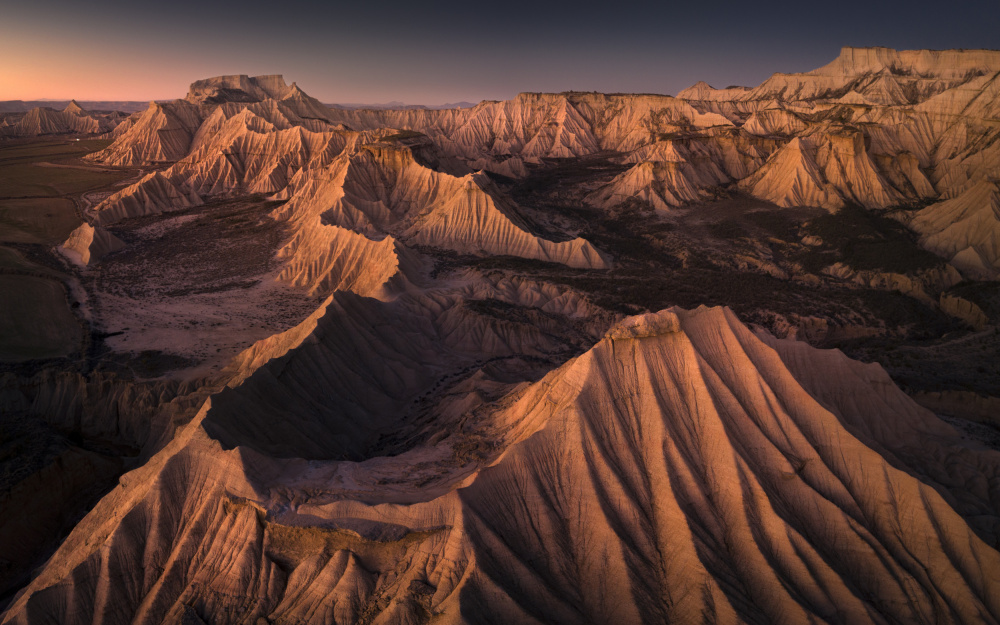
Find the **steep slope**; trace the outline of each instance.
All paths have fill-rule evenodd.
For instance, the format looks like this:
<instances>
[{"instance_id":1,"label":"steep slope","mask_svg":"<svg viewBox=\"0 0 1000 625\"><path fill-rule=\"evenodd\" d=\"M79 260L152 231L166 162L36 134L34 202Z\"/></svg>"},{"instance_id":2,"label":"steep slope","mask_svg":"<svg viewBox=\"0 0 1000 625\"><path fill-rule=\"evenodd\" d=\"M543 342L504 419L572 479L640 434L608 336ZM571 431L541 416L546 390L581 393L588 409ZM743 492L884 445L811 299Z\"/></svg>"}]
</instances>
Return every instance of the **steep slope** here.
<instances>
[{"instance_id":1,"label":"steep slope","mask_svg":"<svg viewBox=\"0 0 1000 625\"><path fill-rule=\"evenodd\" d=\"M326 132L314 132L292 124L278 111L267 106L255 108L264 114L273 113L281 128L254 112L253 107L232 109L221 106L205 120L191 140L189 154L166 169L149 175L141 181L106 198L94 210L100 222L106 224L125 218L158 213L175 208L186 208L200 204L204 197L263 193L272 194L284 189L296 172L314 161L326 162L360 137L355 133L330 129Z\"/></svg>"},{"instance_id":2,"label":"steep slope","mask_svg":"<svg viewBox=\"0 0 1000 625\"><path fill-rule=\"evenodd\" d=\"M911 154L903 153L897 156L882 155L873 160L866 147L864 135L854 129L841 127L827 127L806 137L797 137L774 153L759 171L740 182L741 186L757 197L771 201L781 206L815 206L836 210L847 201L868 208L885 208L924 198L935 193Z\"/></svg>"},{"instance_id":3,"label":"steep slope","mask_svg":"<svg viewBox=\"0 0 1000 625\"><path fill-rule=\"evenodd\" d=\"M637 200L657 210L665 211L703 199L702 191L706 188L730 181L717 167L699 167L691 163L674 161L652 162L647 161L638 164L613 179L609 184L593 193L587 198L589 203L605 208L613 208L627 202Z\"/></svg>"},{"instance_id":4,"label":"steep slope","mask_svg":"<svg viewBox=\"0 0 1000 625\"><path fill-rule=\"evenodd\" d=\"M483 102L471 109L436 110L334 110L333 118L356 130L390 127L417 131L427 134L446 155L457 159L469 166L519 176L525 174L524 163L539 163L542 159L576 157L607 151L630 151L649 143L659 134L685 129L733 125L728 119L713 113L701 113L682 100L666 96L577 93L552 94L522 93L513 100L498 102Z\"/></svg>"},{"instance_id":5,"label":"steep slope","mask_svg":"<svg viewBox=\"0 0 1000 625\"><path fill-rule=\"evenodd\" d=\"M148 109L140 115L124 133L120 134L110 146L89 156L90 160L113 166L138 166L173 162L181 159L189 152L192 138L203 119L203 113L200 108L184 101L179 100L169 103L151 102Z\"/></svg>"},{"instance_id":6,"label":"steep slope","mask_svg":"<svg viewBox=\"0 0 1000 625\"><path fill-rule=\"evenodd\" d=\"M126 218L156 215L166 211L192 207L201 204L202 199L195 194L185 192L163 173L156 171L145 176L137 182L111 195L95 207L93 218L95 224L109 225Z\"/></svg>"},{"instance_id":7,"label":"steep slope","mask_svg":"<svg viewBox=\"0 0 1000 625\"><path fill-rule=\"evenodd\" d=\"M776 74L742 97L749 99L767 99L777 97L786 100L809 100L840 97L855 88L871 102L877 104L902 104L923 100L943 91L961 85L977 75L996 72L1000 67L1000 52L985 50L950 50L938 51L924 50L898 51L887 48L860 48L844 47L837 58L823 67L801 74Z\"/></svg>"},{"instance_id":8,"label":"steep slope","mask_svg":"<svg viewBox=\"0 0 1000 625\"><path fill-rule=\"evenodd\" d=\"M843 200L838 192L824 180L820 169L815 161L814 151L803 139L795 138L774 153L756 173L740 182L740 186L756 197L769 201L780 206L815 206L835 209L843 205Z\"/></svg>"},{"instance_id":9,"label":"steep slope","mask_svg":"<svg viewBox=\"0 0 1000 625\"><path fill-rule=\"evenodd\" d=\"M827 209L847 200L873 209L915 203L932 198L957 196L1000 168L1000 144L995 121L1000 113L996 103L1000 92L1000 52L983 50L899 51L883 48L844 48L836 60L816 70L798 74L776 74L752 90L715 90L702 83L682 92L699 111L721 113L741 125L743 130L756 135L796 137L805 141L808 149L817 148L816 162L830 193L814 193L813 201L825 201ZM743 188L756 190L758 197L803 202L789 186L761 186L757 179L742 181ZM781 155L782 162L798 158L792 153ZM777 176L790 183L796 176Z\"/></svg>"},{"instance_id":10,"label":"steep slope","mask_svg":"<svg viewBox=\"0 0 1000 625\"><path fill-rule=\"evenodd\" d=\"M640 147L623 158L624 162L637 164L632 168L616 177L606 185L587 196L587 202L608 209L637 200L659 210L667 210L705 198L709 189L746 177L762 165L766 154L773 149L773 141L756 138L732 127L704 131L681 138L663 140Z\"/></svg>"},{"instance_id":11,"label":"steep slope","mask_svg":"<svg viewBox=\"0 0 1000 625\"><path fill-rule=\"evenodd\" d=\"M995 182L983 180L959 196L933 204L919 211L908 225L921 235L921 244L927 249L945 258L965 275L972 278L995 279L1000 275L1000 190Z\"/></svg>"},{"instance_id":12,"label":"steep slope","mask_svg":"<svg viewBox=\"0 0 1000 625\"><path fill-rule=\"evenodd\" d=\"M299 125L315 131L336 129L329 123L327 108L306 94L294 84L287 85L280 75L252 77L242 75L210 78L192 83L187 98L167 103L151 102L149 108L139 116L131 116L128 129L113 135L114 143L109 147L90 156L92 160L113 166L141 166L177 162L198 146L195 139L199 131L204 136L243 109L250 108L254 114L281 129ZM202 129L203 122L208 123L207 128Z\"/></svg>"},{"instance_id":13,"label":"steep slope","mask_svg":"<svg viewBox=\"0 0 1000 625\"><path fill-rule=\"evenodd\" d=\"M95 228L89 224L84 223L73 231L68 238L60 247L60 251L76 263L87 266L100 260L103 256L124 248L125 244L111 233L99 227Z\"/></svg>"},{"instance_id":14,"label":"steep slope","mask_svg":"<svg viewBox=\"0 0 1000 625\"><path fill-rule=\"evenodd\" d=\"M295 178L289 188L290 199L278 212L279 217L292 220L298 233L286 250L286 254L303 262L325 252L322 246L305 245L305 240L315 231L333 227L346 228L377 239L390 235L407 244L438 247L476 255L509 255L561 263L572 267L605 268L610 263L589 243L579 238L563 242L553 242L530 234L520 222L515 205L502 197L490 180L481 173L458 177L431 169L418 162L410 148L383 143L374 143L343 152L326 167L304 169Z\"/></svg>"},{"instance_id":15,"label":"steep slope","mask_svg":"<svg viewBox=\"0 0 1000 625\"><path fill-rule=\"evenodd\" d=\"M797 113L784 108L768 108L755 111L742 126L743 131L756 135L782 135L793 136L805 130L809 126Z\"/></svg>"},{"instance_id":16,"label":"steep slope","mask_svg":"<svg viewBox=\"0 0 1000 625\"><path fill-rule=\"evenodd\" d=\"M704 81L699 81L692 86L682 90L676 95L679 99L700 101L698 100L735 100L746 94L750 89L747 87L736 86L723 89L716 89Z\"/></svg>"},{"instance_id":17,"label":"steep slope","mask_svg":"<svg viewBox=\"0 0 1000 625\"><path fill-rule=\"evenodd\" d=\"M96 134L108 132L117 125L117 118L88 113L73 101L64 110L60 111L45 107L39 107L32 109L14 124L10 124L0 129L0 137L31 137L45 135L68 134L74 133L85 134Z\"/></svg>"},{"instance_id":18,"label":"steep slope","mask_svg":"<svg viewBox=\"0 0 1000 625\"><path fill-rule=\"evenodd\" d=\"M294 174L315 160L330 159L357 138L357 134L338 131L315 132L281 119L283 129L256 113L253 108L244 108L237 112L220 107L204 123L193 140L190 153L164 173L185 187L202 195L250 193L275 193L285 188Z\"/></svg>"},{"instance_id":19,"label":"steep slope","mask_svg":"<svg viewBox=\"0 0 1000 625\"><path fill-rule=\"evenodd\" d=\"M63 110L63 112L78 115L85 115L86 111L74 100L71 100Z\"/></svg>"},{"instance_id":20,"label":"steep slope","mask_svg":"<svg viewBox=\"0 0 1000 625\"><path fill-rule=\"evenodd\" d=\"M668 311L627 319L592 348L535 383L466 414L471 421L439 436L395 437L394 455L306 462L286 454L330 439L325 435L302 436L303 418L253 402L268 387L296 388L301 375L331 380L336 394L382 378L382 358L342 381L336 364L357 340L375 340L411 365L430 355L414 327L415 347L388 337L383 318L351 322L314 320L315 328L285 347L270 346L277 359L213 401L148 465L129 474L85 519L3 617L2 623L164 622L252 623L262 617L274 622L411 622L433 617L446 622L592 623L597 622L991 622L1000 617L1000 554L981 540L935 490L872 449L896 438L918 451L930 435L942 439L931 462L944 466L963 453L976 479L993 480L999 455L950 446L959 436L884 382L842 357L828 358L801 344L766 346L725 310ZM266 432L221 415L245 409L270 416ZM359 440L370 439L369 421L353 418ZM403 375L394 386L404 399L415 379ZM283 446L271 434L303 438ZM357 411L395 412L358 403ZM312 395L326 387L309 383Z\"/></svg>"},{"instance_id":21,"label":"steep slope","mask_svg":"<svg viewBox=\"0 0 1000 625\"><path fill-rule=\"evenodd\" d=\"M278 277L313 293L345 289L368 295L378 294L389 279L410 264L401 255L397 241L409 246L432 246L475 255L508 255L561 263L580 268L606 268L610 261L581 238L556 243L529 233L517 210L482 173L457 177L431 168L414 159L413 150L425 150L421 141L398 143L394 138L402 135L390 130L355 132L326 126L324 131L308 130L309 122L283 108L281 101L268 100L260 103L219 103L187 143L187 155L163 171L155 172L103 200L93 211L95 223L106 225L127 218L201 205L206 199L254 194L273 194L274 199L289 201L274 214L290 224L290 238L278 255L286 264ZM178 106L194 106L178 100Z\"/></svg>"},{"instance_id":22,"label":"steep slope","mask_svg":"<svg viewBox=\"0 0 1000 625\"><path fill-rule=\"evenodd\" d=\"M399 255L400 251L392 237L388 236L378 241L335 225L324 224L317 215L301 215L291 219L294 235L278 253L278 257L286 263L277 278L295 286L305 287L310 294L327 293L339 290L350 291L364 295L378 296L384 293L389 280L398 274L401 268Z\"/></svg>"}]
</instances>

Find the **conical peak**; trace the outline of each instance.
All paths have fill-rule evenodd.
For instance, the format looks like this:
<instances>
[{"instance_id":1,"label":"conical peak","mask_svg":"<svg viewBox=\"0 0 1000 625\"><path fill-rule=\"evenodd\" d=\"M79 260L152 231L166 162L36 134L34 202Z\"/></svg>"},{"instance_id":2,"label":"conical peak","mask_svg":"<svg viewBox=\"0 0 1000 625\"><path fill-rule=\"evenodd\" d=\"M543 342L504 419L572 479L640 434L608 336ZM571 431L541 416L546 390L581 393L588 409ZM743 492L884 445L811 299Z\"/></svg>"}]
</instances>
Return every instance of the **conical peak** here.
<instances>
[{"instance_id":1,"label":"conical peak","mask_svg":"<svg viewBox=\"0 0 1000 625\"><path fill-rule=\"evenodd\" d=\"M684 99L699 99L715 91L715 88L710 85L704 80L700 80L693 85L680 91L677 97Z\"/></svg>"},{"instance_id":2,"label":"conical peak","mask_svg":"<svg viewBox=\"0 0 1000 625\"><path fill-rule=\"evenodd\" d=\"M799 137L795 137L787 143L785 147L791 150L800 151L804 150L808 147L803 139Z\"/></svg>"},{"instance_id":3,"label":"conical peak","mask_svg":"<svg viewBox=\"0 0 1000 625\"><path fill-rule=\"evenodd\" d=\"M81 114L87 112L74 100L70 101L68 105L65 107L64 112L76 114Z\"/></svg>"},{"instance_id":4,"label":"conical peak","mask_svg":"<svg viewBox=\"0 0 1000 625\"><path fill-rule=\"evenodd\" d=\"M300 100L310 98L297 84L298 83L293 82L288 88L282 99L298 99Z\"/></svg>"}]
</instances>

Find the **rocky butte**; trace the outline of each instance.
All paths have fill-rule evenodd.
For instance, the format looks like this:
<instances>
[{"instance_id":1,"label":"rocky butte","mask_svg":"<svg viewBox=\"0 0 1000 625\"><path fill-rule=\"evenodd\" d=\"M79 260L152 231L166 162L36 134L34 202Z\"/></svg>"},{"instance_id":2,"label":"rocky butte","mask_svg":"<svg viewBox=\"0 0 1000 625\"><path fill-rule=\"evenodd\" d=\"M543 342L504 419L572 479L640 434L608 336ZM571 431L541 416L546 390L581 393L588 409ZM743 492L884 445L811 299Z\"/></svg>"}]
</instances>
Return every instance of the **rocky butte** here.
<instances>
[{"instance_id":1,"label":"rocky butte","mask_svg":"<svg viewBox=\"0 0 1000 625\"><path fill-rule=\"evenodd\" d=\"M57 242L8 248L12 275L54 283L69 320L84 329L60 358L17 357L1 350L0 405L26 439L53 440L47 451L6 451L22 465L0 495L2 624L93 623L991 623L1000 621L1000 453L997 439L1000 219L1000 52L845 48L833 63L804 74L776 74L757 87L716 89L702 82L674 96L535 92L461 109L329 109L281 76L223 76L194 82L187 96L123 117L93 116L73 103L63 112L37 108L0 132L20 138L71 133L104 136L96 151L63 167L122 174L120 180L73 194L82 215Z\"/></svg>"}]
</instances>

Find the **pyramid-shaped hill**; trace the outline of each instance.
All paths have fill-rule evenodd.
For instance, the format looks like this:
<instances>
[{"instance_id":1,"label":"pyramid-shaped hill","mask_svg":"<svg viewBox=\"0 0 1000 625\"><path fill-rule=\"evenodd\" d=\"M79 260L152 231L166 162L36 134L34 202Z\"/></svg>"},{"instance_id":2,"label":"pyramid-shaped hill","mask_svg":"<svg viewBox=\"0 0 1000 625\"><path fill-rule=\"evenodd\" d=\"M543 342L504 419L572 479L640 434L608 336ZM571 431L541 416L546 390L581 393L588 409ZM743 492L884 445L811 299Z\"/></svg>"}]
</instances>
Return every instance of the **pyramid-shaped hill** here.
<instances>
[{"instance_id":1,"label":"pyramid-shaped hill","mask_svg":"<svg viewBox=\"0 0 1000 625\"><path fill-rule=\"evenodd\" d=\"M88 112L80 106L74 99L69 102L69 103L63 110L64 113L68 113L76 115L84 115Z\"/></svg>"},{"instance_id":2,"label":"pyramid-shaped hill","mask_svg":"<svg viewBox=\"0 0 1000 625\"><path fill-rule=\"evenodd\" d=\"M772 155L764 165L754 174L739 184L752 195L783 207L796 206L816 206L834 209L843 205L843 201L839 194L824 179L820 168L815 161L815 149L810 147L806 142L796 137Z\"/></svg>"},{"instance_id":3,"label":"pyramid-shaped hill","mask_svg":"<svg viewBox=\"0 0 1000 625\"><path fill-rule=\"evenodd\" d=\"M58 249L72 261L83 266L92 265L108 254L123 249L126 244L106 230L84 223L74 230L63 244Z\"/></svg>"}]
</instances>

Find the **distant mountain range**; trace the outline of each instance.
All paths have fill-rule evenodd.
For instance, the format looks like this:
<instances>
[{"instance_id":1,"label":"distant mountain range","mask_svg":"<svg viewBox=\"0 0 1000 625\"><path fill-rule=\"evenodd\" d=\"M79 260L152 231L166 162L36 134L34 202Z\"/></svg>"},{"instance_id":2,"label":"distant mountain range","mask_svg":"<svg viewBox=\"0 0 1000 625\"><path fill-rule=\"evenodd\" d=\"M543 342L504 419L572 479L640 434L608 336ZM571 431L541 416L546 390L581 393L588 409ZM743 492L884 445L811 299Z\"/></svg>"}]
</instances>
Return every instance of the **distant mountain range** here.
<instances>
[{"instance_id":1,"label":"distant mountain range","mask_svg":"<svg viewBox=\"0 0 1000 625\"><path fill-rule=\"evenodd\" d=\"M385 103L331 103L327 104L330 108L343 109L367 109L390 110L421 109L436 110L472 108L476 103L464 101L452 103L448 103L436 105L408 104L398 101L392 101Z\"/></svg>"},{"instance_id":2,"label":"distant mountain range","mask_svg":"<svg viewBox=\"0 0 1000 625\"><path fill-rule=\"evenodd\" d=\"M27 112L35 108L50 108L62 111L73 100L32 100L28 101L18 100L8 100L0 102L0 113L16 113ZM93 111L118 111L129 113L145 110L149 106L149 101L97 101L77 100L78 104L85 109Z\"/></svg>"},{"instance_id":3,"label":"distant mountain range","mask_svg":"<svg viewBox=\"0 0 1000 625\"><path fill-rule=\"evenodd\" d=\"M427 109L431 110L469 108L474 107L475 103L465 101L435 105L407 104L397 101L383 103L329 103L325 105L331 108L344 109ZM70 100L12 100L0 101L0 113L20 113L27 112L35 108L49 108L62 110L69 104ZM149 101L97 101L77 100L84 109L95 111L119 111L129 113L145 110L148 106Z\"/></svg>"}]
</instances>

